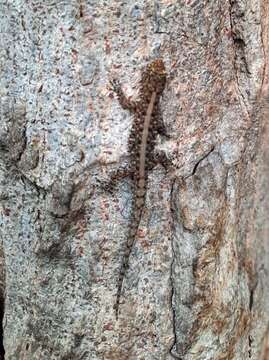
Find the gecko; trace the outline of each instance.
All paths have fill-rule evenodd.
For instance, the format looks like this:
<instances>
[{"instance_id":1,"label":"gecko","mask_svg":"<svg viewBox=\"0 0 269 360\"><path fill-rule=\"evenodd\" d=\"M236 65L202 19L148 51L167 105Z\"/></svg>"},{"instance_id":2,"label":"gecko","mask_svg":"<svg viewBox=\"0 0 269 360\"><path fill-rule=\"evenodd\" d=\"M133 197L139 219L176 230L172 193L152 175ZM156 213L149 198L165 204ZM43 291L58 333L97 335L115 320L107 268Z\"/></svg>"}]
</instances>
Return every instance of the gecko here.
<instances>
[{"instance_id":1,"label":"gecko","mask_svg":"<svg viewBox=\"0 0 269 360\"><path fill-rule=\"evenodd\" d=\"M165 87L166 79L166 72L164 63L162 59L158 58L147 65L142 73L140 84L138 101L134 101L126 97L118 81L114 79L110 82L112 89L115 93L120 104L123 109L128 110L134 115L134 118L128 139L128 153L130 156L130 173L132 177L134 185L134 192L132 202L131 219L122 259L117 286L116 301L114 307L117 320L118 318L120 302L124 277L129 265L129 259L139 226L144 206L147 182L148 172L153 166L152 155L158 133L164 134L164 126L160 118L159 101Z\"/></svg>"}]
</instances>

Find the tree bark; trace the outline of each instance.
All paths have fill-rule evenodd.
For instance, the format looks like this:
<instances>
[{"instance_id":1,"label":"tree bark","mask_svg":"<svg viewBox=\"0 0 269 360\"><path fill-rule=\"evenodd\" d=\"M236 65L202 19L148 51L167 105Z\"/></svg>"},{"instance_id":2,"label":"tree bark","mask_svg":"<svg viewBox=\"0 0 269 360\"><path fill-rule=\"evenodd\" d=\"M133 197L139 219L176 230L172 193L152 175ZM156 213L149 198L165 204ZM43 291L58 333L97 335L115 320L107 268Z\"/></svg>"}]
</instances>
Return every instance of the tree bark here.
<instances>
[{"instance_id":1,"label":"tree bark","mask_svg":"<svg viewBox=\"0 0 269 360\"><path fill-rule=\"evenodd\" d=\"M0 5L1 23L1 72L0 183L1 289L5 359L24 359L163 360L176 358L186 360L265 359L269 317L269 242L268 222L269 206L269 131L266 121L269 115L268 76L268 36L269 0L151 1L43 0L3 0ZM160 136L153 154L167 160L165 168L160 161L149 173L145 207L123 286L122 302L118 321L113 310L121 261L130 222L130 207L132 196L132 182L129 176L117 179L112 192L104 189L114 172L128 165L127 141L132 116L120 107L108 85L111 78L118 78L129 97L137 98L141 70L157 56L164 60L169 78L161 100L161 111L168 137Z\"/></svg>"}]
</instances>

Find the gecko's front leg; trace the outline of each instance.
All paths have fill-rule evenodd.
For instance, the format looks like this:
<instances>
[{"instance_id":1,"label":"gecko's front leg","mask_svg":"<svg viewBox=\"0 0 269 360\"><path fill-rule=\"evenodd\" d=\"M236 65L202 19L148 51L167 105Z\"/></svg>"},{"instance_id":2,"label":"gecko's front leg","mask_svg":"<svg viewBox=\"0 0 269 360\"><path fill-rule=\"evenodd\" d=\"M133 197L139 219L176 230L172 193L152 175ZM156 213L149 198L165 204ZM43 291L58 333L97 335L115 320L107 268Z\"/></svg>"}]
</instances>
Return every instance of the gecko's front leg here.
<instances>
[{"instance_id":1,"label":"gecko's front leg","mask_svg":"<svg viewBox=\"0 0 269 360\"><path fill-rule=\"evenodd\" d=\"M138 103L134 101L129 97L128 97L125 95L119 82L117 79L114 79L110 80L110 85L111 89L117 96L119 103L124 110L128 110L133 113L136 113L138 108Z\"/></svg>"}]
</instances>

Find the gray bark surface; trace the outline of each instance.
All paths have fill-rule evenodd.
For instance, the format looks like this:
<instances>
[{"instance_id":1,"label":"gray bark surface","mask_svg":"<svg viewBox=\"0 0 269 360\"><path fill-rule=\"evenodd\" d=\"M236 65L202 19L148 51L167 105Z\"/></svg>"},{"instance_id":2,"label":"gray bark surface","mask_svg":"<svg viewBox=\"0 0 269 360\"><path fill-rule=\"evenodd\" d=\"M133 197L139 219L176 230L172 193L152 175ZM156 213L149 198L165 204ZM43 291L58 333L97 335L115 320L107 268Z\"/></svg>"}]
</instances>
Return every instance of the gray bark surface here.
<instances>
[{"instance_id":1,"label":"gray bark surface","mask_svg":"<svg viewBox=\"0 0 269 360\"><path fill-rule=\"evenodd\" d=\"M3 326L4 332L5 359L169 360L175 358L186 360L264 360L269 321L269 236L268 225L269 203L269 130L265 123L269 115L268 78L268 33L269 5L267 0L193 1L159 0L153 1L79 0L2 0L0 4L0 122L0 181L1 295L5 303ZM119 179L111 193L103 189L114 171L128 164L127 141L132 118L128 112L122 109L108 87L109 79L118 78L127 94L135 98L138 91L141 71L155 57L163 57L169 78L161 102L162 115L169 137L160 137L155 152L168 160L166 169L160 163L150 172L144 212L124 283L118 322L113 309L122 254L128 231L132 189L130 177Z\"/></svg>"}]
</instances>

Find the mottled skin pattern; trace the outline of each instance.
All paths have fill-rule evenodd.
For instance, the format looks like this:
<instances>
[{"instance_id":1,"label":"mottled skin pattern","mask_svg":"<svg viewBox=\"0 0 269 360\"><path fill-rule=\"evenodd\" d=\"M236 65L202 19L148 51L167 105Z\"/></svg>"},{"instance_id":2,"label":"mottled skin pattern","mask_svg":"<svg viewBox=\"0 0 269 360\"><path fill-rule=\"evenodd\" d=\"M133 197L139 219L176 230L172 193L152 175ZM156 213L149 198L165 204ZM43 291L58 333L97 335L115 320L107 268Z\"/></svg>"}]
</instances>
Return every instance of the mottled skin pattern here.
<instances>
[{"instance_id":1,"label":"mottled skin pattern","mask_svg":"<svg viewBox=\"0 0 269 360\"><path fill-rule=\"evenodd\" d=\"M116 318L118 318L119 307L122 290L123 280L128 267L129 259L141 218L144 205L148 172L155 164L152 160L152 156L157 134L164 132L164 128L160 118L159 105L160 98L165 86L166 80L166 75L164 63L161 59L156 59L147 66L142 74L139 97L139 101L132 101L126 97L117 81L113 80L111 83L113 90L117 95L119 102L123 109L127 109L134 114L134 119L128 141L128 149L130 156L130 163L131 173L134 183L134 197L133 195L131 222L124 252L119 276L116 303L115 304Z\"/></svg>"}]
</instances>

